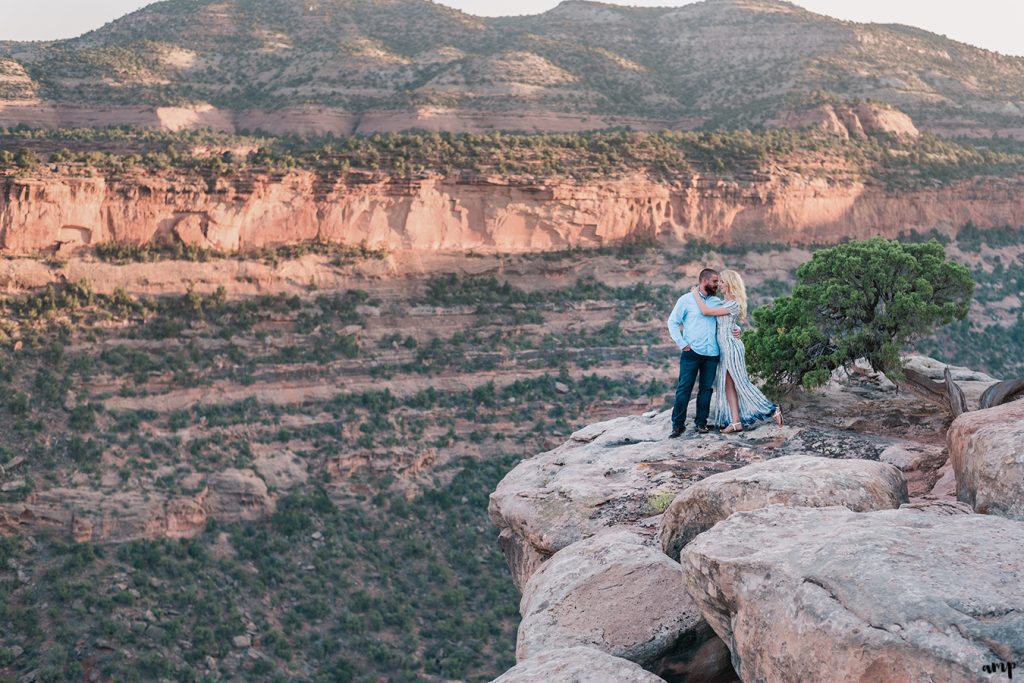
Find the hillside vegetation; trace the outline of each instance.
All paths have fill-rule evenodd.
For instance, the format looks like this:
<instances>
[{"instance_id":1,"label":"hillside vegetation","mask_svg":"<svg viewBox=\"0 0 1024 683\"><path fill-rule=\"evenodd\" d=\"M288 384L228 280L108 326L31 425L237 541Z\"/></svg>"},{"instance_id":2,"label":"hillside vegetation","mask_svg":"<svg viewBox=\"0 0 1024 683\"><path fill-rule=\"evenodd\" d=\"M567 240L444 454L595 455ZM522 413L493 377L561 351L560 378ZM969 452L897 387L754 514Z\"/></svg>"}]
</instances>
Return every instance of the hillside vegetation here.
<instances>
[{"instance_id":1,"label":"hillside vegetation","mask_svg":"<svg viewBox=\"0 0 1024 683\"><path fill-rule=\"evenodd\" d=\"M159 297L95 292L88 282L61 282L0 301L0 431L0 483L0 680L36 671L41 680L77 680L96 672L104 679L198 681L220 676L245 680L368 681L489 680L514 663L515 596L486 515L486 495L519 458L564 438L595 409L628 410L660 403L667 386L654 378L665 356L648 348L660 338L650 303L671 296L664 285L611 286L586 277L534 291L486 277L440 273L391 286L378 281L360 289L230 298L222 290ZM200 494L210 479L226 469L259 467L269 457L292 473L276 480L264 469L277 508L265 520L208 524L189 540L107 538L98 523L95 543L72 544L66 534L20 516L18 509L53 491L87 518L89 493L181 499ZM354 266L322 260L323 271L345 273ZM113 506L106 520L138 514ZM285 269L299 265L298 257L281 255ZM570 350L560 343L567 333L575 340ZM130 258L116 268L133 272Z\"/></svg>"},{"instance_id":2,"label":"hillside vegetation","mask_svg":"<svg viewBox=\"0 0 1024 683\"><path fill-rule=\"evenodd\" d=\"M104 679L375 681L489 680L513 664L517 600L486 512L486 494L521 457L555 446L587 422L667 406L679 365L663 323L671 304L702 264L727 265L745 273L754 308L790 291L794 278L785 265L802 263L810 254L769 244L719 249L697 241L676 249L641 245L525 256L465 256L446 270L394 280L362 279L360 288L320 289L232 297L222 290L156 296L116 289L102 293L87 282L59 281L60 263L39 263L56 274L50 287L7 295L0 303L0 465L0 528L18 535L0 541L0 680L37 672L40 680L81 680L96 672ZM89 502L80 492L179 499L197 495L211 478L227 469L254 469L266 477L277 509L260 521L209 522L191 538L72 543L67 533L17 526L6 513L54 490L75 506ZM969 316L917 344L935 357L1009 377L1024 373L1024 341L1019 296L1024 286L1024 232L1017 228L979 230L969 224L945 248L980 283ZM205 259L209 275L224 270L217 254L166 254L126 250L89 265L120 281L146 276L155 258L184 271L186 258ZM376 254L321 255L311 248L265 255L290 282L302 264L349 277ZM288 464L289 477L273 476L267 461ZM934 237L911 234L908 243Z\"/></svg>"},{"instance_id":3,"label":"hillside vegetation","mask_svg":"<svg viewBox=\"0 0 1024 683\"><path fill-rule=\"evenodd\" d=\"M951 119L992 128L1019 127L1024 98L1024 59L1004 56L910 27L843 22L774 0L713 0L675 8L637 8L570 0L539 16L479 18L425 0L163 0L76 39L40 44L0 42L0 101L39 97L56 103L178 105L203 102L229 110L325 105L356 113L374 109L437 107L524 113L542 111L621 116L733 126L759 125L779 112L835 100L871 99L901 108L924 125Z\"/></svg>"},{"instance_id":4,"label":"hillside vegetation","mask_svg":"<svg viewBox=\"0 0 1024 683\"><path fill-rule=\"evenodd\" d=\"M811 130L737 130L645 133L621 131L563 134L484 134L418 133L306 138L260 134L239 136L203 131L168 132L124 127L97 129L0 129L0 173L55 172L63 174L184 171L225 178L252 173L311 170L331 178L350 173L379 174L397 181L436 175L467 178L494 177L514 184L552 179L588 180L618 178L640 173L661 181L689 180L695 172L754 179L760 174L780 171L838 181L883 182L893 190L934 185L980 176L1009 177L1024 170L1024 144L1003 140L956 141L925 134L915 139L880 134L854 139Z\"/></svg>"}]
</instances>

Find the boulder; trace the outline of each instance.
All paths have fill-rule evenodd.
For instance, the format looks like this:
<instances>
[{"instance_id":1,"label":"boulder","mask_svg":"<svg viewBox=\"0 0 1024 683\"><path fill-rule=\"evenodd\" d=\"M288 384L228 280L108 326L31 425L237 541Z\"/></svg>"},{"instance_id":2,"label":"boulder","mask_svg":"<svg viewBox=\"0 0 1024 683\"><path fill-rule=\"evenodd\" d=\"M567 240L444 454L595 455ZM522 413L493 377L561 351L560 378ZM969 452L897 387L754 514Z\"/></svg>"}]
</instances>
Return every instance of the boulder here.
<instances>
[{"instance_id":1,"label":"boulder","mask_svg":"<svg viewBox=\"0 0 1024 683\"><path fill-rule=\"evenodd\" d=\"M983 667L993 662L1018 662L1024 659L1024 563L1016 550L1024 545L1024 524L998 517L969 514L944 515L906 509L858 513L842 508L795 508L777 505L732 515L688 544L682 554L687 589L710 624L730 648L734 667L743 681L975 681L983 679Z\"/></svg>"},{"instance_id":2,"label":"boulder","mask_svg":"<svg viewBox=\"0 0 1024 683\"><path fill-rule=\"evenodd\" d=\"M269 495L266 483L253 470L232 468L211 475L208 480L208 491L203 504L210 517L225 522L250 521L258 520L273 510L274 502Z\"/></svg>"},{"instance_id":3,"label":"boulder","mask_svg":"<svg viewBox=\"0 0 1024 683\"><path fill-rule=\"evenodd\" d=\"M668 558L653 545L653 539L626 529L614 529L563 548L534 573L525 587L520 605L522 620L519 628L516 655L518 661L528 660L546 651L576 646L592 647L612 655L633 661L655 672L687 670L693 676L692 662L697 659L706 670L700 671L699 679L708 680L729 671L729 657L726 648L708 626L690 597L681 589L683 578L681 566Z\"/></svg>"},{"instance_id":4,"label":"boulder","mask_svg":"<svg viewBox=\"0 0 1024 683\"><path fill-rule=\"evenodd\" d=\"M789 456L753 464L731 471L711 476L691 486L676 497L664 513L659 534L662 549L670 558L679 559L680 549L695 537L735 512L753 510L773 504L812 507L844 506L856 512L896 508L908 501L906 481L898 468L886 463L862 460L837 460L811 456Z\"/></svg>"},{"instance_id":5,"label":"boulder","mask_svg":"<svg viewBox=\"0 0 1024 683\"><path fill-rule=\"evenodd\" d=\"M893 465L904 474L908 491L911 496L922 496L932 491L943 474L942 467L948 460L948 453L942 443L900 443L887 448L878 456L881 462Z\"/></svg>"},{"instance_id":6,"label":"boulder","mask_svg":"<svg viewBox=\"0 0 1024 683\"><path fill-rule=\"evenodd\" d=\"M939 478L932 488L923 498L937 500L946 500L955 501L957 488L955 471L947 455L947 462L938 470Z\"/></svg>"},{"instance_id":7,"label":"boulder","mask_svg":"<svg viewBox=\"0 0 1024 683\"><path fill-rule=\"evenodd\" d=\"M260 452L253 460L253 465L255 469L268 486L280 491L284 491L305 483L309 477L306 464L300 457L288 450Z\"/></svg>"},{"instance_id":8,"label":"boulder","mask_svg":"<svg viewBox=\"0 0 1024 683\"><path fill-rule=\"evenodd\" d=\"M663 683L663 679L645 670L638 665L625 659L618 658L592 648L579 646L548 651L528 660L521 662L501 676L492 683L536 683L540 681L555 681L567 683L607 683L611 681L618 683Z\"/></svg>"},{"instance_id":9,"label":"boulder","mask_svg":"<svg viewBox=\"0 0 1024 683\"><path fill-rule=\"evenodd\" d=\"M890 464L898 468L901 472L908 471L917 471L932 468L940 470L947 456L942 447L938 445L912 444L891 445L878 455L881 462Z\"/></svg>"},{"instance_id":10,"label":"boulder","mask_svg":"<svg viewBox=\"0 0 1024 683\"><path fill-rule=\"evenodd\" d=\"M977 512L1000 515L1024 522L1024 399L992 408L963 414L955 420L947 433L947 443L956 479L958 500L968 504Z\"/></svg>"}]
</instances>

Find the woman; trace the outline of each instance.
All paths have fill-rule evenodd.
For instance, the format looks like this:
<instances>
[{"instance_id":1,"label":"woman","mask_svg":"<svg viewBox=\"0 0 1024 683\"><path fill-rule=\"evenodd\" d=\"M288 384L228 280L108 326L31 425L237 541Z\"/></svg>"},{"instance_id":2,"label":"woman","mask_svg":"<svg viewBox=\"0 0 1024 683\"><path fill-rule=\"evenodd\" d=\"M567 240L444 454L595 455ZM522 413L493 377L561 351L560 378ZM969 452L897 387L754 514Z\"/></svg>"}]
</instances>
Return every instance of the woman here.
<instances>
[{"instance_id":1,"label":"woman","mask_svg":"<svg viewBox=\"0 0 1024 683\"><path fill-rule=\"evenodd\" d=\"M783 425L781 408L770 401L763 394L749 379L746 367L744 345L740 339L733 337L731 332L738 323L746 321L747 309L747 298L745 286L739 274L732 270L723 270L720 275L719 295L725 300L724 306L709 308L694 286L693 290L697 304L704 315L717 317L717 339L720 349L720 358L709 422L723 428L722 433L738 432L758 421L772 417L779 426Z\"/></svg>"}]
</instances>

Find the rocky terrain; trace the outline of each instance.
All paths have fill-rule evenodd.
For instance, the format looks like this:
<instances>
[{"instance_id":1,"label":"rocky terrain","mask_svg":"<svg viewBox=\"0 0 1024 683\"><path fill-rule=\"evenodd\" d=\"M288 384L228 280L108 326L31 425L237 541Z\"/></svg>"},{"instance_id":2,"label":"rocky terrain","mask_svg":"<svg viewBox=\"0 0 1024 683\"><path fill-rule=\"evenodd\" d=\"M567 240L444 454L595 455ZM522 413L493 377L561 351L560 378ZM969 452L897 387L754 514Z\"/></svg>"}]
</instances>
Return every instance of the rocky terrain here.
<instances>
[{"instance_id":1,"label":"rocky terrain","mask_svg":"<svg viewBox=\"0 0 1024 683\"><path fill-rule=\"evenodd\" d=\"M584 422L663 404L670 371L657 304L672 297L683 258L667 259L648 249L485 257L331 250L313 245L298 245L248 256L132 254L106 260L82 252L61 259L4 259L3 333L0 474L0 676L60 680L97 676L105 679L354 680L491 680L514 662L514 596L486 514L486 495L522 454L550 448Z\"/></svg>"},{"instance_id":2,"label":"rocky terrain","mask_svg":"<svg viewBox=\"0 0 1024 683\"><path fill-rule=\"evenodd\" d=\"M492 136L414 135L296 141L277 137L152 134L142 131L80 129L75 131L0 131L0 246L7 254L30 254L112 244L178 246L229 253L312 241L383 249L440 252L531 252L607 246L627 242L679 244L694 239L725 245L768 243L799 245L834 243L845 239L918 233L954 236L965 223L987 228L1024 225L1024 209L1018 199L1024 180L1024 148L952 142L933 137L903 138L879 131L843 138L831 132L610 133L585 136L496 135Z\"/></svg>"},{"instance_id":3,"label":"rocky terrain","mask_svg":"<svg viewBox=\"0 0 1024 683\"><path fill-rule=\"evenodd\" d=\"M674 247L646 244L540 253L455 255L429 251L385 251L305 242L246 254L146 248L84 249L0 261L3 300L0 423L0 583L8 596L0 621L0 672L16 678L35 672L43 680L96 675L120 679L211 677L272 679L272 672L315 680L314 671L365 681L382 672L397 678L489 680L515 664L516 588L527 586L541 562L611 523L672 508L671 489L777 455L853 455L874 460L864 472L789 475L793 481L820 480L823 487L778 494L751 487L747 502L821 498L866 509L956 488L952 465L943 469L945 416L933 406L880 380L864 380L790 407L791 424L732 439L678 442L649 462L646 453L667 427L664 416L579 429L613 417L662 410L671 391L676 359L664 331L665 310L705 264L741 268L756 306L788 291L794 269L811 251L779 245L720 248L693 241ZM1024 364L1017 335L1021 242L1016 231L962 229L946 249L983 283L968 320L919 343L945 361L983 361L994 375L1014 376ZM728 673L729 654L691 608L623 638L610 634L604 645L660 670ZM538 630L522 647L528 652L574 647L572 614L543 609L548 596L594 596L591 587L551 565L528 607ZM577 434L535 475L536 495L510 499L501 545L516 569L511 582L486 513L487 495L524 455L553 449ZM679 575L678 565L662 551L658 527L640 526L576 549L582 557L633 556L652 572L653 591ZM550 496L545 480L579 491L542 526L516 515ZM956 373L972 402L993 380L983 373ZM860 498L828 493L866 478L878 483ZM592 450L624 454L613 470L589 458ZM616 585L622 574L615 564L587 576ZM976 450L990 429L965 429L963 443ZM914 367L939 378L945 363L920 361ZM730 510L705 505L707 525ZM979 505L1004 505L983 491L974 494ZM552 671L571 670L572 662L551 660ZM608 499L639 485L644 494ZM530 657L527 672L549 660ZM992 479L977 462L978 482ZM991 343L970 345L983 332Z\"/></svg>"},{"instance_id":4,"label":"rocky terrain","mask_svg":"<svg viewBox=\"0 0 1024 683\"><path fill-rule=\"evenodd\" d=\"M647 463L645 442L608 442L587 423L663 408L677 369L663 322L668 307L705 264L741 269L757 306L790 291L794 270L821 243L873 231L907 240L939 239L979 284L969 318L916 342L920 351L1000 376L1019 376L1024 364L1020 292L1024 282L1024 236L1015 195L1024 156L1013 143L970 143L858 130L843 107L832 111L847 130L551 135L420 135L309 139L112 129L0 130L1 287L0 514L0 676L41 680L110 679L489 680L515 665L516 585L524 591L517 677L573 672L596 657L611 675L640 680L653 675L624 656L669 679L733 680L736 657L695 603L650 602L680 580L685 541L726 515L768 502L840 503L868 511L957 486L952 465L945 467L942 417L897 393L866 413L860 388L837 391L765 441L708 441ZM487 495L523 455L553 448L573 434L637 459L613 471L582 459L564 485L580 489L569 510L553 508L548 528L529 521L529 507L552 499L544 481L563 477L556 468L537 475L537 496L508 500L500 543L515 572L509 581L486 514ZM768 456L840 454L880 460L854 470L758 473L761 488L730 471ZM964 464L964 498L992 510L1017 505L989 494L993 464ZM627 599L658 619L635 625L601 595L626 580L638 591ZM592 603L615 627L577 637L588 621L551 605ZM723 493L674 503L668 492L699 479ZM603 536L603 524L648 517L652 506L666 510L663 528L641 523ZM630 438L661 440L664 417L629 426ZM990 377L958 372L973 401ZM651 483L650 496L609 499L609 493ZM959 437L969 450L990 430L966 426ZM940 377L943 363L919 362L921 371Z\"/></svg>"},{"instance_id":5,"label":"rocky terrain","mask_svg":"<svg viewBox=\"0 0 1024 683\"><path fill-rule=\"evenodd\" d=\"M1024 653L1022 563L999 546L1024 540L1020 487L1015 485L1021 460L1020 401L978 411L979 397L996 379L953 366L952 381L962 385L970 411L953 420L943 405L869 372L837 373L821 392L794 397L784 428L770 424L738 435L694 434L668 441L670 412L655 411L588 425L556 449L522 461L495 488L488 507L521 599L515 666L501 679L516 681L573 668L582 648L603 652L599 667L623 666L623 680L823 680L974 681L1017 664ZM927 381L941 380L945 365L917 356L907 363ZM640 665L647 673L625 673L627 661Z\"/></svg>"},{"instance_id":6,"label":"rocky terrain","mask_svg":"<svg viewBox=\"0 0 1024 683\"><path fill-rule=\"evenodd\" d=\"M879 119L843 109L849 100L874 100L906 112L922 130L955 135L1020 135L1024 127L1024 60L980 49L911 27L843 22L774 0L714 0L673 8L636 8L569 0L538 16L480 18L423 0L174 0L154 4L75 39L43 43L0 43L0 124L63 127L129 125L167 129L264 130L277 133L346 134L415 129L484 132L493 130L568 131L627 126L639 130L794 124L857 129Z\"/></svg>"},{"instance_id":7,"label":"rocky terrain","mask_svg":"<svg viewBox=\"0 0 1024 683\"><path fill-rule=\"evenodd\" d=\"M1000 549L1020 542L1020 402L975 410L995 377L1024 377L1024 142L1024 62L906 27L843 23L773 0L711 0L678 8L631 8L571 0L540 16L479 19L424 0L165 0L71 41L0 44L0 613L0 680L491 681L586 679L636 681L835 680L970 680L1022 659L1020 564ZM787 426L666 441L676 354L663 326L669 307L705 265L742 270L755 308L791 291L794 269L821 246L876 234L907 241L938 240L978 283L968 318L913 342L913 389L855 367L818 392L786 398ZM971 410L954 419L939 397L947 363Z\"/></svg>"}]
</instances>

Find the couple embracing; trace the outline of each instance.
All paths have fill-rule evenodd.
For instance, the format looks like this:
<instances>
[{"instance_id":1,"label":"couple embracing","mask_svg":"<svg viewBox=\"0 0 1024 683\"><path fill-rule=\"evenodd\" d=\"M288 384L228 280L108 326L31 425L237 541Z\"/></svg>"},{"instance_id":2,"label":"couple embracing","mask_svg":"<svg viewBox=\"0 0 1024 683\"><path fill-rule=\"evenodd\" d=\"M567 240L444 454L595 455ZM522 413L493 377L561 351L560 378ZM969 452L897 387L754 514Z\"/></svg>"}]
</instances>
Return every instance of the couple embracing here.
<instances>
[{"instance_id":1,"label":"couple embracing","mask_svg":"<svg viewBox=\"0 0 1024 683\"><path fill-rule=\"evenodd\" d=\"M747 312L747 295L742 278L736 271L704 269L699 275L699 286L679 298L668 319L669 334L681 350L680 372L676 390L670 438L677 438L684 433L687 408L694 384L698 383L695 422L695 430L703 434L717 427L724 433L737 432L762 420L772 418L781 426L783 422L781 408L772 402L749 380L738 323L745 321Z\"/></svg>"}]
</instances>

